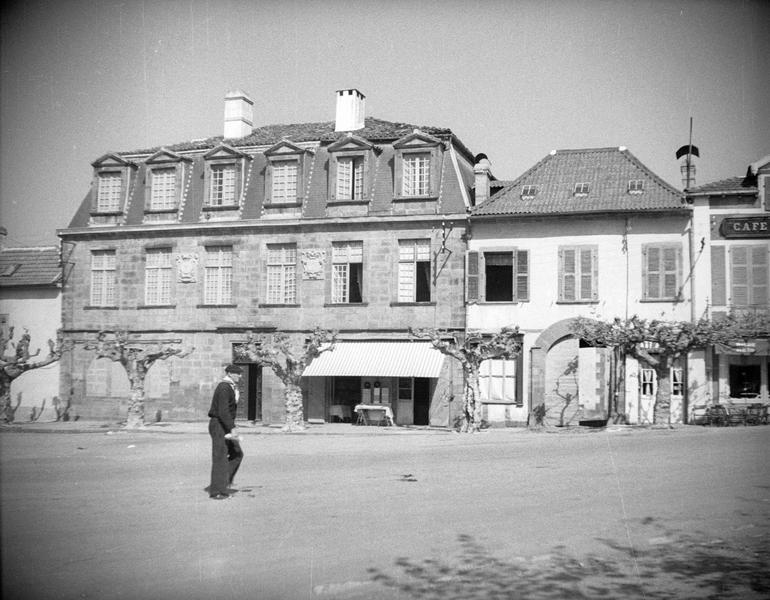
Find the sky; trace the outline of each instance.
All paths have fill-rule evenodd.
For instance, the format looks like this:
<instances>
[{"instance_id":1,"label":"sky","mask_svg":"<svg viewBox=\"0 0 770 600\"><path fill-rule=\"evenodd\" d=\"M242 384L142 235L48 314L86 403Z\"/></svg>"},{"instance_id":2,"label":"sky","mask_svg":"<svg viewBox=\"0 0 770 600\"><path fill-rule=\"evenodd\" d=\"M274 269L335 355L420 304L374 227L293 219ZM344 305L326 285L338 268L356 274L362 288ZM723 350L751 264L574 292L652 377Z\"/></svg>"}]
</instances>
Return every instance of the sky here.
<instances>
[{"instance_id":1,"label":"sky","mask_svg":"<svg viewBox=\"0 0 770 600\"><path fill-rule=\"evenodd\" d=\"M700 151L695 182L700 184L745 174L748 165L770 153L770 2L759 0L679 0L443 1L157 0L5 0L0 28L0 222L8 231L6 247L58 244L56 229L66 228L90 187L93 161L106 153L143 149L222 134L225 92L241 88L254 99L254 126L335 120L335 90L356 88L366 95L366 115L387 120L450 128L473 153L487 153L497 179L514 179L554 149L624 146L664 180L681 189L677 149L688 142L691 117L694 143Z\"/></svg>"}]
</instances>

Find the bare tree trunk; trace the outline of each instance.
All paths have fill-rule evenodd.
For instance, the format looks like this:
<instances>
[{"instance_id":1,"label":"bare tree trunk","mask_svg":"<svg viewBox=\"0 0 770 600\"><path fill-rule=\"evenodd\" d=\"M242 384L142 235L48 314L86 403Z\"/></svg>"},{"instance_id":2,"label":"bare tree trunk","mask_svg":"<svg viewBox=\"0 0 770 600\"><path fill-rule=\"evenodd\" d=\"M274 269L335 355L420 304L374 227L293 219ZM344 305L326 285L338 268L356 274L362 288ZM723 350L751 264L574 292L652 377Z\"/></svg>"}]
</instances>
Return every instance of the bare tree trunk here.
<instances>
[{"instance_id":1,"label":"bare tree trunk","mask_svg":"<svg viewBox=\"0 0 770 600\"><path fill-rule=\"evenodd\" d=\"M8 423L12 421L11 400L11 384L12 380L7 377L4 373L0 378L0 422L4 423Z\"/></svg>"},{"instance_id":2,"label":"bare tree trunk","mask_svg":"<svg viewBox=\"0 0 770 600\"><path fill-rule=\"evenodd\" d=\"M305 429L304 422L302 392L299 383L290 382L284 382L285 388L285 402L286 422L283 431L300 431Z\"/></svg>"},{"instance_id":3,"label":"bare tree trunk","mask_svg":"<svg viewBox=\"0 0 770 600\"><path fill-rule=\"evenodd\" d=\"M145 399L144 378L136 374L131 380L131 395L127 412L127 417L126 428L136 428L144 426L144 403Z\"/></svg>"},{"instance_id":4,"label":"bare tree trunk","mask_svg":"<svg viewBox=\"0 0 770 600\"><path fill-rule=\"evenodd\" d=\"M464 377L464 423L461 431L474 433L479 431L481 425L482 415L482 408L480 400L479 379L479 367L471 365L463 365Z\"/></svg>"}]
</instances>

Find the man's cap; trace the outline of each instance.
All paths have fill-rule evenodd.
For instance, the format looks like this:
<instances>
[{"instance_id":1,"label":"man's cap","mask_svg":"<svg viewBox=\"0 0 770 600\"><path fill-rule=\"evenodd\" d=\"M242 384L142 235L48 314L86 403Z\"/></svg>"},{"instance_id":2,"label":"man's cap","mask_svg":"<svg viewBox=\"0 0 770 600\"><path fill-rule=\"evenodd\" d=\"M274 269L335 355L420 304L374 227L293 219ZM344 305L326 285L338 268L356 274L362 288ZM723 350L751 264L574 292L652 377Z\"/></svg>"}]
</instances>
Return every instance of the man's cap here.
<instances>
[{"instance_id":1,"label":"man's cap","mask_svg":"<svg viewBox=\"0 0 770 600\"><path fill-rule=\"evenodd\" d=\"M243 370L240 366L230 364L225 369L226 374L227 373L231 373L242 374Z\"/></svg>"}]
</instances>

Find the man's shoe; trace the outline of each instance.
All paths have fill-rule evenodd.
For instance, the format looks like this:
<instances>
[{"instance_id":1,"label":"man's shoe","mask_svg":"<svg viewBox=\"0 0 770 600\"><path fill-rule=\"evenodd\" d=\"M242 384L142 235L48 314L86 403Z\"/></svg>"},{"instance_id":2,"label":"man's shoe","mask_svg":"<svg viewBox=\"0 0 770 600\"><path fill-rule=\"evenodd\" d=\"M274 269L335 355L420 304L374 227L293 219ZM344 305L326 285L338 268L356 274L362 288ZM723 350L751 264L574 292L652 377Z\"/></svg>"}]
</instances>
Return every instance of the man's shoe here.
<instances>
[{"instance_id":1,"label":"man's shoe","mask_svg":"<svg viewBox=\"0 0 770 600\"><path fill-rule=\"evenodd\" d=\"M220 493L215 495L210 496L211 499L220 500L230 499L229 498L231 497L227 494Z\"/></svg>"}]
</instances>

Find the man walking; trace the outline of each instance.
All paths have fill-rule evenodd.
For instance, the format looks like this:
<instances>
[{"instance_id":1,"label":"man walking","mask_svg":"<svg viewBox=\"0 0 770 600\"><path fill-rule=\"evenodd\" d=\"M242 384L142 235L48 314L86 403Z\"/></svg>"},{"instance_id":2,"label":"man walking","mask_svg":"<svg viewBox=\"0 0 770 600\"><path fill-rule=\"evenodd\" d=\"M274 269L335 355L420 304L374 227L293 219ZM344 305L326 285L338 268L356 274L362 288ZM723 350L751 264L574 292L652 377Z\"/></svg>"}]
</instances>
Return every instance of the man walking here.
<instances>
[{"instance_id":1,"label":"man walking","mask_svg":"<svg viewBox=\"0 0 770 600\"><path fill-rule=\"evenodd\" d=\"M235 419L239 393L237 386L242 374L242 369L236 365L228 365L225 370L225 376L218 384L214 392L210 409L208 415L210 417L209 430L212 440L212 458L211 481L208 490L211 499L221 500L229 498L229 488L242 460L243 456L235 426Z\"/></svg>"}]
</instances>

